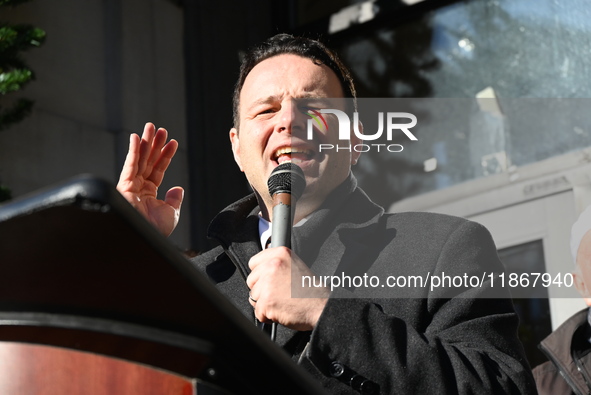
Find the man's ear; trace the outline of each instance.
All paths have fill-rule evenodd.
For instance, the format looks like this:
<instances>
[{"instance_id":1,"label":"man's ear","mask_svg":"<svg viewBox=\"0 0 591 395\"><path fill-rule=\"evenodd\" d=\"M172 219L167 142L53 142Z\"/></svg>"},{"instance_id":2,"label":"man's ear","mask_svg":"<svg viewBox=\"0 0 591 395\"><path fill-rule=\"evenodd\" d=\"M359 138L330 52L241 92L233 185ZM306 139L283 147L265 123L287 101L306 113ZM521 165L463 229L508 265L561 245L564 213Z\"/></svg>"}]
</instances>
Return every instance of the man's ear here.
<instances>
[{"instance_id":1,"label":"man's ear","mask_svg":"<svg viewBox=\"0 0 591 395\"><path fill-rule=\"evenodd\" d=\"M234 159L237 164L242 172L244 172L244 171L241 165L240 156L240 150L239 137L238 130L235 128L231 128L229 135L231 142Z\"/></svg>"},{"instance_id":2,"label":"man's ear","mask_svg":"<svg viewBox=\"0 0 591 395\"><path fill-rule=\"evenodd\" d=\"M578 268L574 272L573 270L572 274L574 282L574 286L584 299L587 304L587 305L591 306L591 294L589 293L589 289L587 285L584 280L583 276L580 272Z\"/></svg>"},{"instance_id":3,"label":"man's ear","mask_svg":"<svg viewBox=\"0 0 591 395\"><path fill-rule=\"evenodd\" d=\"M362 144L363 140L356 135L355 130L351 131L351 147L354 148L357 144ZM351 158L351 164L353 165L357 164L357 162L361 154L361 150L359 150L359 152L354 149L352 149ZM359 119L358 124L358 132L363 135L363 125L361 121Z\"/></svg>"}]
</instances>

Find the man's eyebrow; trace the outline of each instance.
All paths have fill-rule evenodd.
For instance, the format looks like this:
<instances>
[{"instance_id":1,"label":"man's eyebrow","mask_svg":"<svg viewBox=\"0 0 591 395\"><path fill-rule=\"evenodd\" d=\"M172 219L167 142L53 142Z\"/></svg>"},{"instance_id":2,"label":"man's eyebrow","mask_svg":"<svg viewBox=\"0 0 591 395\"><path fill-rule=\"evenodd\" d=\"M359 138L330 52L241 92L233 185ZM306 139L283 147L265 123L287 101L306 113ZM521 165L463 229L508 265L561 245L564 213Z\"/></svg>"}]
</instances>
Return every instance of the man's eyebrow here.
<instances>
[{"instance_id":1,"label":"man's eyebrow","mask_svg":"<svg viewBox=\"0 0 591 395\"><path fill-rule=\"evenodd\" d=\"M252 108L260 105L269 104L274 102L278 100L278 97L273 95L271 96L269 96L255 100L249 107L250 108Z\"/></svg>"},{"instance_id":2,"label":"man's eyebrow","mask_svg":"<svg viewBox=\"0 0 591 395\"><path fill-rule=\"evenodd\" d=\"M320 96L312 94L306 94L308 95L303 95L297 98L296 97L296 101L303 103L310 102L317 102L328 103L332 102L333 99L322 96Z\"/></svg>"},{"instance_id":3,"label":"man's eyebrow","mask_svg":"<svg viewBox=\"0 0 591 395\"><path fill-rule=\"evenodd\" d=\"M312 92L307 92L303 94L296 98L296 100L303 99L304 99L311 100L309 99L316 100L324 100L328 99L324 96L320 96L316 93Z\"/></svg>"},{"instance_id":4,"label":"man's eyebrow","mask_svg":"<svg viewBox=\"0 0 591 395\"><path fill-rule=\"evenodd\" d=\"M248 109L256 108L261 105L265 105L280 101L280 96L275 95L271 95L266 97L260 98L251 103L248 107ZM318 94L311 92L306 92L293 99L297 101L307 102L306 101L316 100L329 101L326 97L319 96Z\"/></svg>"}]
</instances>

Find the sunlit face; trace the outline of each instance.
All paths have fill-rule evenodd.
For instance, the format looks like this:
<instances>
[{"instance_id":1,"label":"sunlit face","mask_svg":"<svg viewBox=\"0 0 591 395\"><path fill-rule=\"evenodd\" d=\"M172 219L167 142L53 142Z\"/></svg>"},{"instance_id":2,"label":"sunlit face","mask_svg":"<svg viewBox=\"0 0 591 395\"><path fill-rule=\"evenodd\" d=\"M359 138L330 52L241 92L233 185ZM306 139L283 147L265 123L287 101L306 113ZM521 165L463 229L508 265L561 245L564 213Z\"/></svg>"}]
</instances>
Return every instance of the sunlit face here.
<instances>
[{"instance_id":1,"label":"sunlit face","mask_svg":"<svg viewBox=\"0 0 591 395\"><path fill-rule=\"evenodd\" d=\"M305 192L297 203L296 220L306 216L318 208L333 189L345 180L349 173L351 164L360 154L346 150L319 152L319 144L344 144L337 140L337 127L329 127L327 131L315 130L314 140L309 141L306 137L306 122L308 118L297 107L295 100L306 98L313 107L314 99L343 98L343 90L335 73L328 66L316 64L310 59L291 54L283 54L266 59L255 66L247 76L240 94L239 111L239 130L231 129L230 136L235 160L263 201L263 214L273 206L268 192L267 181L272 170L282 162L290 160L299 165L305 173L307 185Z\"/></svg>"},{"instance_id":2,"label":"sunlit face","mask_svg":"<svg viewBox=\"0 0 591 395\"><path fill-rule=\"evenodd\" d=\"M579 292L586 300L587 304L591 306L591 231L588 231L582 239L577 253L577 257L576 261L577 269L574 273L575 279L575 286Z\"/></svg>"}]
</instances>

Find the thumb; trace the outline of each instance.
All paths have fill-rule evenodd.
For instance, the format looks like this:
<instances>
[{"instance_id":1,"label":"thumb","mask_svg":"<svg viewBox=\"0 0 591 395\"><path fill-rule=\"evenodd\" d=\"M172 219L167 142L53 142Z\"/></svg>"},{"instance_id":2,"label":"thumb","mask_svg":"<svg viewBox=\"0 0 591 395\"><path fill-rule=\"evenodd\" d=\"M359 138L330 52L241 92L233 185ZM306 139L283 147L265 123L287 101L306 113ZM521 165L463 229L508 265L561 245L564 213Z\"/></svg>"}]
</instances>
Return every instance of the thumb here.
<instances>
[{"instance_id":1,"label":"thumb","mask_svg":"<svg viewBox=\"0 0 591 395\"><path fill-rule=\"evenodd\" d=\"M181 187L172 187L166 194L165 198L165 202L171 206L178 212L180 211L182 203L184 196L184 189Z\"/></svg>"}]
</instances>

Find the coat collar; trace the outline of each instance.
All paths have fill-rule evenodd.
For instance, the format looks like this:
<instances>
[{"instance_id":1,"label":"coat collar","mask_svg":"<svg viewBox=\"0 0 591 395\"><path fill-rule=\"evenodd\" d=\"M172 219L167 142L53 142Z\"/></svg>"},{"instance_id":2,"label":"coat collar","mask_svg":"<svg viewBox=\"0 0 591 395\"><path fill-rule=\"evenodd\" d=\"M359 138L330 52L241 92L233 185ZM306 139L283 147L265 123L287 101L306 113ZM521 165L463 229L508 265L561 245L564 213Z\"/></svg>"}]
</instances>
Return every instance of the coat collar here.
<instances>
[{"instance_id":1,"label":"coat collar","mask_svg":"<svg viewBox=\"0 0 591 395\"><path fill-rule=\"evenodd\" d=\"M304 225L298 228L300 234L301 242L305 243L317 236L313 234L316 229L322 228L322 224L335 219L343 220L339 214L344 214L343 217L351 217L351 214L369 213L371 217L383 214L383 209L370 201L363 191L357 188L357 179L350 173L347 179L331 192L321 207L311 215ZM215 239L225 248L233 243L242 241L246 238L252 238L251 233L254 225L258 226L258 214L260 210L255 194L253 193L228 206L215 217L210 224L208 231L208 237ZM354 213L347 213L340 210L355 191L357 203L351 202L359 206Z\"/></svg>"},{"instance_id":2,"label":"coat collar","mask_svg":"<svg viewBox=\"0 0 591 395\"><path fill-rule=\"evenodd\" d=\"M308 220L301 226L294 228L292 232L292 248L300 258L311 266L315 262L322 245L331 244L330 235L335 235L335 228L359 228L375 222L375 218L383 215L384 210L370 200L364 192L358 188L356 178L350 173L347 179L331 192L323 204L317 211L310 215ZM260 245L256 244L258 232L258 212L260 211L255 194L251 194L227 207L216 216L211 223L208 232L209 237L217 240L229 254L245 279L249 272L248 263L238 257L253 256L261 250Z\"/></svg>"}]
</instances>

